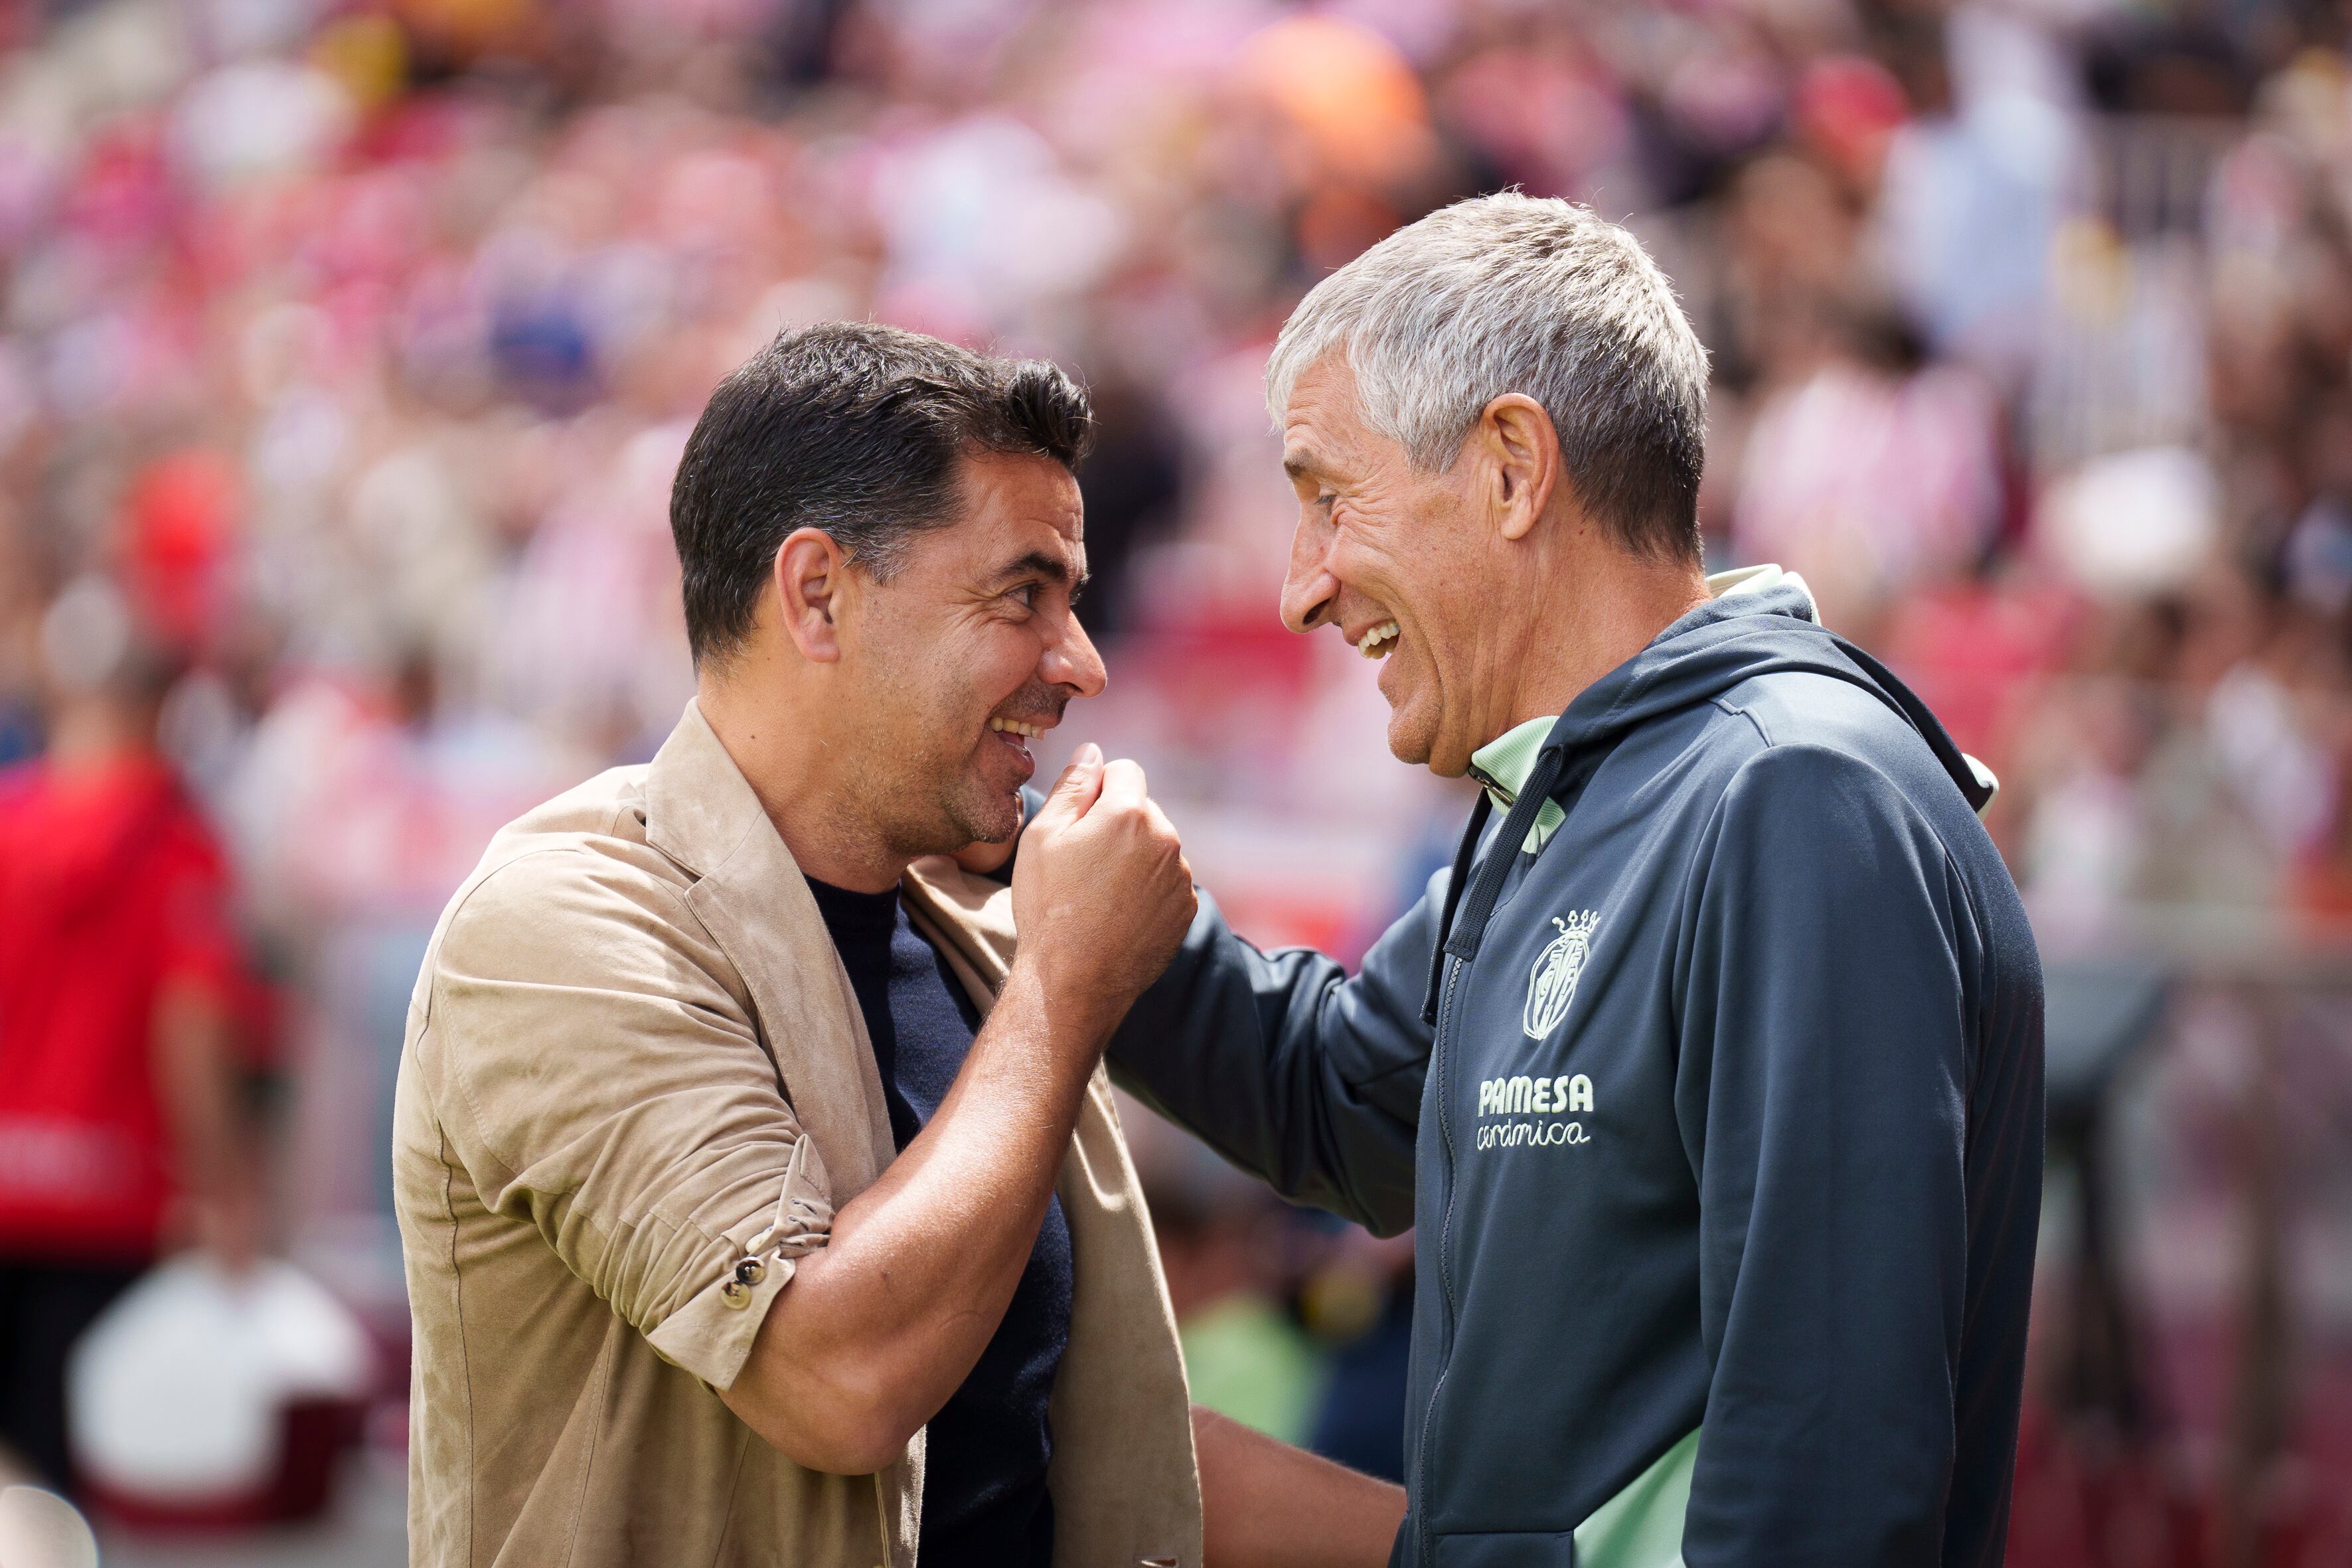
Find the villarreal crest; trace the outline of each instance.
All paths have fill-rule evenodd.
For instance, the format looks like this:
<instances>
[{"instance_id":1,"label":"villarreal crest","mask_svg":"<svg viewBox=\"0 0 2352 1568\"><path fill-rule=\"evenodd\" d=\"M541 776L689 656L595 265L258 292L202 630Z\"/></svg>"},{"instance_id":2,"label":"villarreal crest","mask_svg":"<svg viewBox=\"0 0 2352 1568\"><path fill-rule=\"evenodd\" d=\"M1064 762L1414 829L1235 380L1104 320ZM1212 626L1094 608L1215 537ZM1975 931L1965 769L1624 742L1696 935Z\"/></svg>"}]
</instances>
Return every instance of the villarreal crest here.
<instances>
[{"instance_id":1,"label":"villarreal crest","mask_svg":"<svg viewBox=\"0 0 2352 1568\"><path fill-rule=\"evenodd\" d=\"M1532 968L1523 1019L1523 1031L1529 1038L1540 1039L1549 1035L1566 1015L1590 952L1590 939L1599 919L1598 911L1584 910L1552 919L1559 933L1538 957Z\"/></svg>"}]
</instances>

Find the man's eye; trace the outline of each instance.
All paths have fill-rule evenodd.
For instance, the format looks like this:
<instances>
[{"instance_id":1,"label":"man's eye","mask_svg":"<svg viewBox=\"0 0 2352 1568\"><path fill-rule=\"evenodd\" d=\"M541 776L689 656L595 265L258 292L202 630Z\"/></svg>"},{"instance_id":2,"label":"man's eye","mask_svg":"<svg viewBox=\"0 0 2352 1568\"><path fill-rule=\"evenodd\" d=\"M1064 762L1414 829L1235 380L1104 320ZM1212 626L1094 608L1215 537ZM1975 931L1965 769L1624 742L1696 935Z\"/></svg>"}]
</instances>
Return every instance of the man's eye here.
<instances>
[{"instance_id":1,"label":"man's eye","mask_svg":"<svg viewBox=\"0 0 2352 1568\"><path fill-rule=\"evenodd\" d=\"M1008 596L1015 600L1025 608L1034 608L1040 585L1033 583L1020 585L1009 591Z\"/></svg>"},{"instance_id":2,"label":"man's eye","mask_svg":"<svg viewBox=\"0 0 2352 1568\"><path fill-rule=\"evenodd\" d=\"M1332 512L1338 499L1335 492L1322 492L1316 497L1315 504L1328 518Z\"/></svg>"}]
</instances>

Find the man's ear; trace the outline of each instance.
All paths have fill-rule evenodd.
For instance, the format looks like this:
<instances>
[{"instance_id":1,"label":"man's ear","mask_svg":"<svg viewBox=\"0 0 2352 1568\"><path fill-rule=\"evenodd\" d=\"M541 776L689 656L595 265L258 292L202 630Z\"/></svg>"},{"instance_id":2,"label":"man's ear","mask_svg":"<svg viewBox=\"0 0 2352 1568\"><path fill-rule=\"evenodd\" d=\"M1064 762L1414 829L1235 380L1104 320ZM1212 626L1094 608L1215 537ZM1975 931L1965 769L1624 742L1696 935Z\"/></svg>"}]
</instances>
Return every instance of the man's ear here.
<instances>
[{"instance_id":1,"label":"man's ear","mask_svg":"<svg viewBox=\"0 0 2352 1568\"><path fill-rule=\"evenodd\" d=\"M1488 499L1501 536L1514 542L1528 536L1547 508L1560 477L1562 463L1559 441L1551 418L1540 403L1522 394L1507 394L1491 400L1482 412L1471 437L1486 456Z\"/></svg>"},{"instance_id":2,"label":"man's ear","mask_svg":"<svg viewBox=\"0 0 2352 1568\"><path fill-rule=\"evenodd\" d=\"M773 566L773 581L779 595L779 626L804 659L818 663L836 662L842 655L836 614L847 591L847 557L837 542L820 529L802 528L790 534L778 549Z\"/></svg>"}]
</instances>

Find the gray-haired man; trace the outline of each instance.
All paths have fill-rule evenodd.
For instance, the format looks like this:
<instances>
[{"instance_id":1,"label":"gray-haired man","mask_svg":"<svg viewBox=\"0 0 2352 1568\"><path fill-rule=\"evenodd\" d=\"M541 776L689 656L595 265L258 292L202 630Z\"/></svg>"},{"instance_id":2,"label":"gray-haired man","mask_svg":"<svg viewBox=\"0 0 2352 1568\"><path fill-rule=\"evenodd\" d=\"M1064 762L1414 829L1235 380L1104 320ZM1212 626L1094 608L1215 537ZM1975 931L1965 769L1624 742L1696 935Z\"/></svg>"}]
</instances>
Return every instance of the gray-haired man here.
<instances>
[{"instance_id":1,"label":"gray-haired man","mask_svg":"<svg viewBox=\"0 0 2352 1568\"><path fill-rule=\"evenodd\" d=\"M1261 953L1232 934L1206 899L1177 960L1113 1039L1113 1068L1147 1099L1280 1190L1388 1233L1416 1226L1417 1295L1405 1451L1411 1508L1392 1561L1419 1565L1991 1564L2002 1555L2038 1201L2042 1140L2041 976L2015 889L1975 816L1990 788L1924 707L1876 662L1820 627L1801 582L1773 568L1706 579L1695 516L1705 425L1706 358L1663 277L1628 233L1568 204L1503 195L1450 207L1391 237L1311 292L1276 343L1268 388L1301 508L1282 607L1295 631L1330 625L1381 665L1396 755L1486 785L1454 863L1349 976L1315 952Z\"/></svg>"}]
</instances>

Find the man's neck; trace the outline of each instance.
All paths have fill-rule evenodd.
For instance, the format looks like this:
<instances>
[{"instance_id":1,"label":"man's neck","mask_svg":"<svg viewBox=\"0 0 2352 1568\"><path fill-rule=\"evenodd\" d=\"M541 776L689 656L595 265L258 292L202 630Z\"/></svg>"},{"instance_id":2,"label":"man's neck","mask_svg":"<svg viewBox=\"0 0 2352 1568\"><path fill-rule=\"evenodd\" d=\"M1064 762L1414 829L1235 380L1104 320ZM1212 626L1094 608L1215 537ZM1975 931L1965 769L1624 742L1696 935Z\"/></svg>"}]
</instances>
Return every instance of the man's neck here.
<instances>
[{"instance_id":1,"label":"man's neck","mask_svg":"<svg viewBox=\"0 0 2352 1568\"><path fill-rule=\"evenodd\" d=\"M52 719L45 757L51 771L61 775L96 774L110 771L128 760L148 754L151 750L137 721L120 706L97 697L64 704Z\"/></svg>"},{"instance_id":2,"label":"man's neck","mask_svg":"<svg viewBox=\"0 0 2352 1568\"><path fill-rule=\"evenodd\" d=\"M1659 563L1630 555L1612 546L1604 562L1568 569L1559 578L1568 591L1549 599L1547 612L1517 642L1523 653L1507 703L1501 706L1483 745L1528 721L1559 715L1586 689L1639 653L1666 627L1710 598L1702 567L1691 563ZM1571 615L1560 618L1556 606L1563 602L1574 605Z\"/></svg>"},{"instance_id":3,"label":"man's neck","mask_svg":"<svg viewBox=\"0 0 2352 1568\"><path fill-rule=\"evenodd\" d=\"M856 892L882 892L897 887L909 858L892 851L873 820L858 808L857 791L839 774L836 755L817 726L799 721L787 700L775 696L776 683L704 672L698 681L698 702L706 721L752 790L800 870L807 877Z\"/></svg>"}]
</instances>

